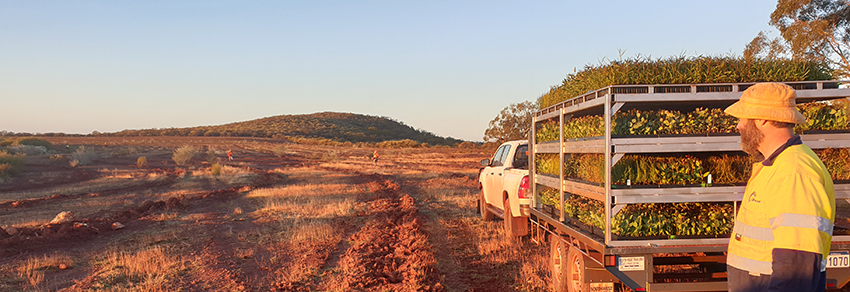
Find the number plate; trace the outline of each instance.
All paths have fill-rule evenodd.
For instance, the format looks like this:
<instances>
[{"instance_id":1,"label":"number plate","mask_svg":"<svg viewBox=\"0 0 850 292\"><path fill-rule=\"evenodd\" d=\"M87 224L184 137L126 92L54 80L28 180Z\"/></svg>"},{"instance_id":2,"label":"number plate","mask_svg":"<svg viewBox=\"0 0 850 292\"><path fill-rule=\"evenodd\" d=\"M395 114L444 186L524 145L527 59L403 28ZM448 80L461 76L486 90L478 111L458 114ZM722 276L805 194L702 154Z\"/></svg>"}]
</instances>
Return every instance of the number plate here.
<instances>
[{"instance_id":1,"label":"number plate","mask_svg":"<svg viewBox=\"0 0 850 292\"><path fill-rule=\"evenodd\" d=\"M644 257L618 257L618 271L644 271Z\"/></svg>"},{"instance_id":2,"label":"number plate","mask_svg":"<svg viewBox=\"0 0 850 292\"><path fill-rule=\"evenodd\" d=\"M590 283L590 292L614 292L614 283Z\"/></svg>"},{"instance_id":3,"label":"number plate","mask_svg":"<svg viewBox=\"0 0 850 292\"><path fill-rule=\"evenodd\" d=\"M850 252L830 252L827 261L827 268L845 268L850 267Z\"/></svg>"}]
</instances>

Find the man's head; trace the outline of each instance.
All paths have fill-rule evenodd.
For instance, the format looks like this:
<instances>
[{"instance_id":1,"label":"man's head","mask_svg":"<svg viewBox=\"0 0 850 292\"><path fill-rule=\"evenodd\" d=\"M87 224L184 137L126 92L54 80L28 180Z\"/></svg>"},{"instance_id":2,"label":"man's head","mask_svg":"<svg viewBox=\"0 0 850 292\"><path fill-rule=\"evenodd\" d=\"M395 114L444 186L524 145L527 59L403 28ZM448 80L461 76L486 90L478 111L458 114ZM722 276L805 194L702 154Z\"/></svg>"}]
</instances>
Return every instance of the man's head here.
<instances>
[{"instance_id":1,"label":"man's head","mask_svg":"<svg viewBox=\"0 0 850 292\"><path fill-rule=\"evenodd\" d=\"M741 146L744 151L760 160L764 160L764 156L759 149L765 137L764 129L781 129L785 132L791 133L794 125L806 122L805 117L796 109L796 93L791 87L780 83L758 83L745 90L739 101L725 109L725 112L740 119L738 129L741 133L742 141Z\"/></svg>"}]
</instances>

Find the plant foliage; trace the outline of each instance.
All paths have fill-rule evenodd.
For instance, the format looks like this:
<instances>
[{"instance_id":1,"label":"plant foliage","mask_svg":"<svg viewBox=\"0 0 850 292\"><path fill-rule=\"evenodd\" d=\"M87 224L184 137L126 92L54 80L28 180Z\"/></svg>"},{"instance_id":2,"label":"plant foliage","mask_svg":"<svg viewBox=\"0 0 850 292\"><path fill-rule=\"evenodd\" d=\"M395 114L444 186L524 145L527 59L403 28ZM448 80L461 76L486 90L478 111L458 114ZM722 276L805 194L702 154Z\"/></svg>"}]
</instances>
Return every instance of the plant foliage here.
<instances>
[{"instance_id":1,"label":"plant foliage","mask_svg":"<svg viewBox=\"0 0 850 292\"><path fill-rule=\"evenodd\" d=\"M549 91L538 99L539 108L544 108L591 91L613 85L652 84L734 83L739 82L764 82L773 81L777 82L823 80L834 79L833 72L826 63L814 61L803 61L780 59L747 59L739 57L720 57L702 56L690 57L682 56L654 59L648 57L638 56L628 59L612 61L595 66L589 65L579 72L567 75L560 85L551 87Z\"/></svg>"}]
</instances>

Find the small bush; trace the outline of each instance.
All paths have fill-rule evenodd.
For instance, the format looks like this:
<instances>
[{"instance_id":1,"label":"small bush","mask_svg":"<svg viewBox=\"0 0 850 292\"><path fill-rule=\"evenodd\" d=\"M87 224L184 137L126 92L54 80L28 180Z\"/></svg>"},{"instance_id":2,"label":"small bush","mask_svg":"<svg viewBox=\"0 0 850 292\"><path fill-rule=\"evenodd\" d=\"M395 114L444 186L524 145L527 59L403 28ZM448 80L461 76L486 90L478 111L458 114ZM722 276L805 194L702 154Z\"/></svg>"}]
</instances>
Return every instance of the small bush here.
<instances>
[{"instance_id":1,"label":"small bush","mask_svg":"<svg viewBox=\"0 0 850 292\"><path fill-rule=\"evenodd\" d=\"M24 138L17 141L17 144L22 145L41 146L47 148L51 148L52 144L45 140L37 138Z\"/></svg>"},{"instance_id":2,"label":"small bush","mask_svg":"<svg viewBox=\"0 0 850 292\"><path fill-rule=\"evenodd\" d=\"M190 146L184 146L175 150L172 157L173 161L178 165L183 165L190 161L194 157L196 153L196 149Z\"/></svg>"},{"instance_id":3,"label":"small bush","mask_svg":"<svg viewBox=\"0 0 850 292\"><path fill-rule=\"evenodd\" d=\"M16 175L20 173L24 169L24 164L23 155L16 155L10 154L5 151L0 151L0 177L8 177Z\"/></svg>"},{"instance_id":4,"label":"small bush","mask_svg":"<svg viewBox=\"0 0 850 292\"><path fill-rule=\"evenodd\" d=\"M215 149L209 147L206 153L207 162L211 165L218 163L219 160L216 153Z\"/></svg>"},{"instance_id":5,"label":"small bush","mask_svg":"<svg viewBox=\"0 0 850 292\"><path fill-rule=\"evenodd\" d=\"M337 152L335 151L330 151L323 154L321 160L325 162L334 162L338 160L339 160L339 156Z\"/></svg>"},{"instance_id":6,"label":"small bush","mask_svg":"<svg viewBox=\"0 0 850 292\"><path fill-rule=\"evenodd\" d=\"M4 147L12 145L14 142L15 141L10 139L8 140L0 140L0 147Z\"/></svg>"},{"instance_id":7,"label":"small bush","mask_svg":"<svg viewBox=\"0 0 850 292\"><path fill-rule=\"evenodd\" d=\"M98 155L95 151L85 148L85 146L80 146L75 152L70 155L70 163L73 168L79 165L87 165L97 160Z\"/></svg>"},{"instance_id":8,"label":"small bush","mask_svg":"<svg viewBox=\"0 0 850 292\"><path fill-rule=\"evenodd\" d=\"M147 166L147 160L145 156L139 156L136 162L137 167L142 168Z\"/></svg>"},{"instance_id":9,"label":"small bush","mask_svg":"<svg viewBox=\"0 0 850 292\"><path fill-rule=\"evenodd\" d=\"M39 155L46 154L47 152L47 148L43 146L21 145L16 145L18 146L13 146L7 147L7 149L16 153L20 153L28 155Z\"/></svg>"},{"instance_id":10,"label":"small bush","mask_svg":"<svg viewBox=\"0 0 850 292\"><path fill-rule=\"evenodd\" d=\"M211 165L211 172L213 176L217 176L221 174L222 169L222 165L218 163L215 163Z\"/></svg>"},{"instance_id":11,"label":"small bush","mask_svg":"<svg viewBox=\"0 0 850 292\"><path fill-rule=\"evenodd\" d=\"M276 156L281 157L285 156L288 152L287 148L284 146L280 145L273 147L272 151Z\"/></svg>"}]
</instances>

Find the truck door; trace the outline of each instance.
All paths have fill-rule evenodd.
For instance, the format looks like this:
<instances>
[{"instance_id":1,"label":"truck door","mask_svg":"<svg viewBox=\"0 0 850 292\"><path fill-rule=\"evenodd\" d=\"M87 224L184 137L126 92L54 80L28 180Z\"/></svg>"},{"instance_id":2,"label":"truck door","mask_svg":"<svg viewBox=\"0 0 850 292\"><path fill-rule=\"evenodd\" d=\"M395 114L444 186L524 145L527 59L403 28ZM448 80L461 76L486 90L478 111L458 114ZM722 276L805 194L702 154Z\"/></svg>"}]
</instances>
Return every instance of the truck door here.
<instances>
[{"instance_id":1,"label":"truck door","mask_svg":"<svg viewBox=\"0 0 850 292\"><path fill-rule=\"evenodd\" d=\"M504 180L505 163L507 160L512 145L503 145L496 154L489 168L490 182L491 189L485 194L488 202L495 206L500 206L504 209L502 197L503 184Z\"/></svg>"}]
</instances>

